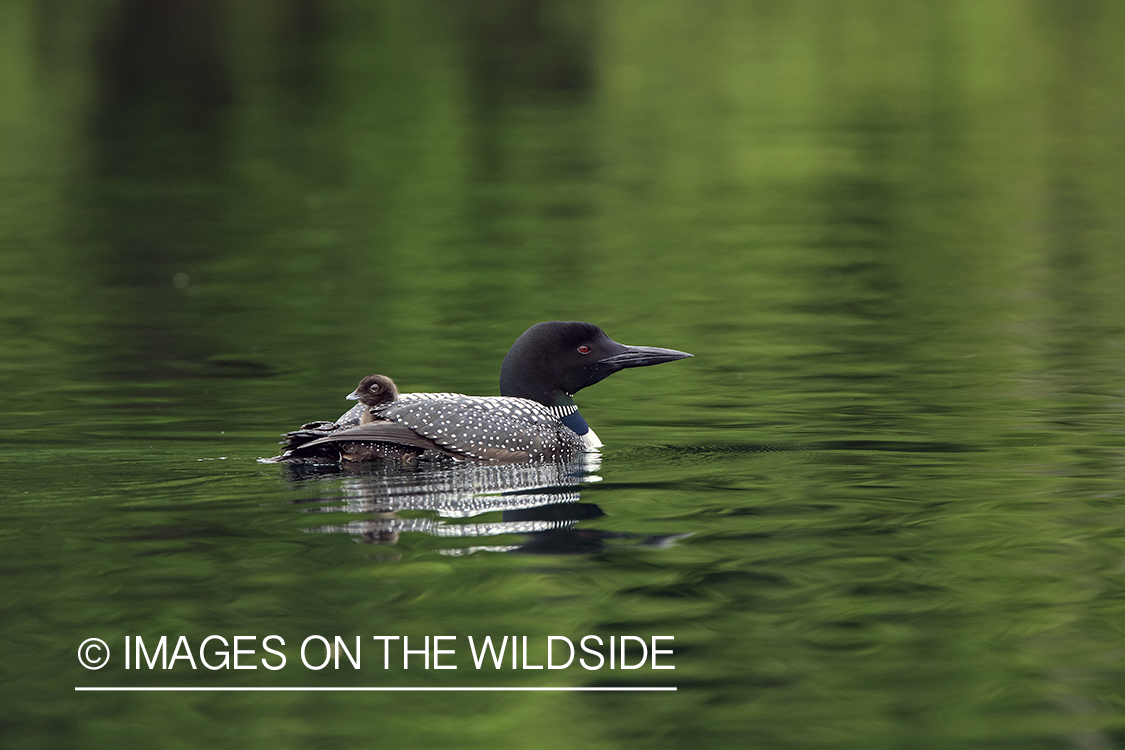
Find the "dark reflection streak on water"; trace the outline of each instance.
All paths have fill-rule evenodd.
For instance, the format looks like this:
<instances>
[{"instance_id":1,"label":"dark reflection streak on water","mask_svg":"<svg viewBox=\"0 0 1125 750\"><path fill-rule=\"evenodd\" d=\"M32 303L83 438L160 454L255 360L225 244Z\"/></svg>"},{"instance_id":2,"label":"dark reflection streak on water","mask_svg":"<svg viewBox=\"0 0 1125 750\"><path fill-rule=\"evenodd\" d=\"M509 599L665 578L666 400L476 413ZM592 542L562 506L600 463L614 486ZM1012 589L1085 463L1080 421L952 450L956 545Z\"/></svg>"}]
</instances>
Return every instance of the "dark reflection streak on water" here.
<instances>
[{"instance_id":1,"label":"dark reflection streak on water","mask_svg":"<svg viewBox=\"0 0 1125 750\"><path fill-rule=\"evenodd\" d=\"M587 186L598 177L597 150L589 147L596 134L587 131L595 117L595 45L599 25L597 15L584 3L570 4L566 13L549 12L541 2L518 0L484 3L477 0L456 5L467 79L473 94L468 100L469 129L466 227L470 241L457 246L462 289L475 300L468 308L450 297L440 301L450 325L469 319L489 327L509 313L515 299L508 291L513 282L495 273L514 255L524 252L528 227L536 227L535 264L524 268L533 281L519 280L530 289L556 290L557 280L586 265L590 242L584 217L597 214L599 203ZM517 189L509 192L513 174L523 175ZM524 140L519 133L535 132L535 140Z\"/></svg>"},{"instance_id":2,"label":"dark reflection streak on water","mask_svg":"<svg viewBox=\"0 0 1125 750\"><path fill-rule=\"evenodd\" d=\"M1046 102L1053 148L1049 150L1043 233L1046 238L1051 273L1045 291L1047 298L1043 353L1047 367L1036 367L1025 375L1030 390L1048 398L1051 407L1040 419L1058 430L1060 439L1086 443L1089 433L1099 431L1098 415L1103 414L1107 401L1091 396L1105 386L1104 372L1122 364L1120 318L1104 306L1106 298L1089 292L1099 272L1091 228L1105 225L1105 218L1098 216L1097 192L1088 184L1091 154L1085 144L1089 133L1097 131L1080 84L1093 64L1084 37L1097 22L1080 3L1067 8L1064 18L1055 10L1053 29L1060 41L1057 57L1058 72ZM1087 719L1098 714L1098 701L1090 699L1086 686L1096 680L1101 668L1090 665L1072 665L1048 671L1048 679L1053 683L1052 702L1063 712ZM1075 527L1093 529L1097 502L1082 485L1082 470L1070 465L1064 472L1072 478L1066 496L1077 505L1087 505L1087 514L1074 513L1055 520L1058 535L1072 534ZM1071 744L1082 747L1114 747L1113 735L1097 727L1075 729L1067 734ZM1094 574L1070 580L1071 587L1097 591L1098 598L1114 599L1119 593ZM1082 463L1095 466L1098 449L1093 446ZM1106 477L1109 460L1089 473L1094 476ZM1052 638L1040 635L1036 646L1050 648ZM1087 604L1081 617L1087 618L1095 608ZM1078 569L1071 560L1063 570ZM1105 457L1121 454L1103 449ZM1075 444L1071 450L1082 455Z\"/></svg>"},{"instance_id":3,"label":"dark reflection streak on water","mask_svg":"<svg viewBox=\"0 0 1125 750\"><path fill-rule=\"evenodd\" d=\"M296 484L314 483L321 496L303 501L325 503L307 511L313 513L340 512L370 516L362 520L309 528L310 533L348 533L363 543L400 544L402 532L422 533L443 541L438 552L457 555L483 550L543 554L587 554L603 550L610 541L626 541L645 546L663 547L673 542L679 535L648 536L591 529L574 529L579 522L605 515L599 506L580 502L580 486L601 480L594 472L601 463L597 456L584 456L574 462L506 465L472 464L426 468L411 472L383 464L322 467L287 466L289 477ZM523 536L521 544L450 546L444 540L470 540L510 535ZM500 520L454 522L450 519L467 519L490 513L501 513ZM429 513L433 516L401 517L402 512Z\"/></svg>"},{"instance_id":4,"label":"dark reflection streak on water","mask_svg":"<svg viewBox=\"0 0 1125 750\"><path fill-rule=\"evenodd\" d=\"M588 91L592 86L594 61L590 40L596 29L596 19L585 12L577 14L577 19L544 12L539 2L524 0L508 0L498 3L487 3L496 6L487 13L479 13L480 2L464 4L461 20L469 66L476 93L474 100L490 104L530 90L549 91Z\"/></svg>"},{"instance_id":5,"label":"dark reflection streak on water","mask_svg":"<svg viewBox=\"0 0 1125 750\"><path fill-rule=\"evenodd\" d=\"M286 120L316 125L317 115L322 113L331 88L322 48L328 25L328 10L325 5L314 0L294 0L282 12L281 35L285 42L275 49L277 85L286 95L281 104ZM298 158L305 151L299 147L288 150L279 150L278 157L285 158L287 151L291 158Z\"/></svg>"},{"instance_id":6,"label":"dark reflection streak on water","mask_svg":"<svg viewBox=\"0 0 1125 750\"><path fill-rule=\"evenodd\" d=\"M91 168L77 191L88 212L82 245L93 245L91 276L103 290L106 314L96 351L109 378L139 380L182 378L186 373L173 364L201 361L217 352L208 326L195 324L193 293L201 267L224 248L223 238L216 235L226 208L226 191L231 145L230 106L233 96L224 12L216 2L126 0L110 15L96 47L90 122Z\"/></svg>"}]
</instances>

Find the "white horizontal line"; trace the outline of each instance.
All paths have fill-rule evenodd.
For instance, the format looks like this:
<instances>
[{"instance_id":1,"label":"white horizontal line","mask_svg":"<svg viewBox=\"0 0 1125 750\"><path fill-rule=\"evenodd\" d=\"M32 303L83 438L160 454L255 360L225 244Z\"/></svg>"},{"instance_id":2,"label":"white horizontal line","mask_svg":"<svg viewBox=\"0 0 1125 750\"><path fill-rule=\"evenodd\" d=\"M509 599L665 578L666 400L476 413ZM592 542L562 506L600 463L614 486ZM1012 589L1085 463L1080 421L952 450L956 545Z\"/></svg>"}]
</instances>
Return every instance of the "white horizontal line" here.
<instances>
[{"instance_id":1,"label":"white horizontal line","mask_svg":"<svg viewBox=\"0 0 1125 750\"><path fill-rule=\"evenodd\" d=\"M74 687L76 692L427 692L515 692L519 691L542 692L642 692L677 691L677 687L393 687L387 686L331 687L204 687L173 686L169 687Z\"/></svg>"}]
</instances>

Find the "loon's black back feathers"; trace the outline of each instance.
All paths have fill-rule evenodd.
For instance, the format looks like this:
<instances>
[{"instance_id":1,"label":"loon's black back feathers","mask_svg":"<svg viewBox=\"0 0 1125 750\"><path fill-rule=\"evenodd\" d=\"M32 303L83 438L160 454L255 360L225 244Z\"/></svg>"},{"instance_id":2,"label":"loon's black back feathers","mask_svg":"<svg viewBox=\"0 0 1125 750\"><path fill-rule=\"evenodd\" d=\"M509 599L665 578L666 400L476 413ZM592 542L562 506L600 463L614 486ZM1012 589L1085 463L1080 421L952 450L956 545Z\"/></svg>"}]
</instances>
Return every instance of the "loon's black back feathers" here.
<instances>
[{"instance_id":1,"label":"loon's black back feathers","mask_svg":"<svg viewBox=\"0 0 1125 750\"><path fill-rule=\"evenodd\" d=\"M585 447L578 436L570 430L546 407L526 399L503 397L473 397L450 393L434 394L404 394L398 400L370 409L375 421L324 435L299 447L308 450L321 446L361 441L378 441L419 448L455 458L505 462L554 459L581 451Z\"/></svg>"},{"instance_id":2,"label":"loon's black back feathers","mask_svg":"<svg viewBox=\"0 0 1125 750\"><path fill-rule=\"evenodd\" d=\"M310 423L287 435L286 448L275 461L331 460L336 456L348 460L373 460L381 458L450 457L461 460L510 461L554 460L602 445L577 411L572 394L624 368L650 365L693 356L676 350L627 346L613 341L599 328L589 323L553 321L532 326L519 337L505 357L501 370L501 397L476 397L450 393L398 394L392 381L381 375L368 376L350 396L362 402L334 423Z\"/></svg>"}]
</instances>

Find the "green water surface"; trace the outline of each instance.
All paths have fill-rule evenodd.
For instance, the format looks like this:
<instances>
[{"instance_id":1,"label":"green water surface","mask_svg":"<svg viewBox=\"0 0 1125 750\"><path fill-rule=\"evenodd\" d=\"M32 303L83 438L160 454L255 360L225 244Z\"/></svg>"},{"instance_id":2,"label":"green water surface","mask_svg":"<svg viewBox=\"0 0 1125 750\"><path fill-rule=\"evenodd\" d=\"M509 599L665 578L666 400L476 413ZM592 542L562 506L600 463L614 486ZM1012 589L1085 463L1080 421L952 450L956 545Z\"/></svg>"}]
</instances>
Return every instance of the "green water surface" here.
<instances>
[{"instance_id":1,"label":"green water surface","mask_svg":"<svg viewBox=\"0 0 1125 750\"><path fill-rule=\"evenodd\" d=\"M325 0L45 2L6 0L0 7L0 642L0 744L14 748L981 748L1112 748L1125 746L1125 8L1117 0L910 2L376 2ZM690 350L696 358L619 374L576 397L604 444L600 464L549 487L551 511L450 514L410 500L391 509L372 501L390 481L380 470L296 472L256 461L275 452L279 431L341 413L360 376L388 373L403 390L494 394L503 353L528 325L553 318L591 320L620 342ZM473 669L466 638L526 636L540 664L547 636L671 636L673 670ZM124 669L124 638L270 636L286 639L284 670ZM677 687L677 692L74 692L77 686ZM383 668L373 635L455 636L457 670ZM364 668L305 669L298 644L309 635L364 639ZM75 650L96 636L114 652L106 669L82 669Z\"/></svg>"}]
</instances>

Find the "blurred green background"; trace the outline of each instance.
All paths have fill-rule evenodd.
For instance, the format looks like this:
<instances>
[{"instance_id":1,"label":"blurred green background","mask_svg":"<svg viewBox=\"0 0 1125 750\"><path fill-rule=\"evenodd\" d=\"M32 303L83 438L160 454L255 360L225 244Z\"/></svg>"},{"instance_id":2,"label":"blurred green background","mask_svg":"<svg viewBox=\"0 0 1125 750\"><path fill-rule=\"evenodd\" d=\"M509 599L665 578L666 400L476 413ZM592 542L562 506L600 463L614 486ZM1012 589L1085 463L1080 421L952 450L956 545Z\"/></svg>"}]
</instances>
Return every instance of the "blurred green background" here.
<instances>
[{"instance_id":1,"label":"blurred green background","mask_svg":"<svg viewBox=\"0 0 1125 750\"><path fill-rule=\"evenodd\" d=\"M218 0L5 0L0 6L0 455L0 563L4 567L0 731L14 748L121 746L418 747L1105 748L1125 746L1122 460L1125 384L1125 4L1115 0L832 2ZM448 542L416 532L387 545L356 545L349 533L309 534L329 522L347 524L348 477L301 482L253 461L275 451L276 433L308 419L335 418L362 374L389 373L403 389L494 394L502 354L525 327L546 319L589 319L621 342L691 350L696 359L618 376L578 396L583 412L607 445L599 481L581 492L605 514L578 527L599 534L688 536L666 550L600 543L584 555L449 554ZM346 634L675 634L678 693L658 696L74 695L75 684L133 684L134 675L81 671L72 652L86 636L332 631ZM236 684L232 675L174 675L161 684ZM324 685L373 678L321 674Z\"/></svg>"}]
</instances>

